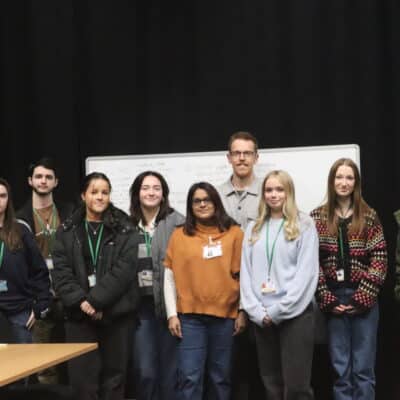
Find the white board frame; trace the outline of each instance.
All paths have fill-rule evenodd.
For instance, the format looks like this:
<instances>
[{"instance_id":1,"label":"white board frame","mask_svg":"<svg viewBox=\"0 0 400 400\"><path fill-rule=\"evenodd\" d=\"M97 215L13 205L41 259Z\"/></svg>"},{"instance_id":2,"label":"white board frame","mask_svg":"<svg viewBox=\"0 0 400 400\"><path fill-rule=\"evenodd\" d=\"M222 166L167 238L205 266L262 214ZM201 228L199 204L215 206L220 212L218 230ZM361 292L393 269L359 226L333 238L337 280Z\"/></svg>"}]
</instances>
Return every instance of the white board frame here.
<instances>
[{"instance_id":1,"label":"white board frame","mask_svg":"<svg viewBox=\"0 0 400 400\"><path fill-rule=\"evenodd\" d=\"M112 195L112 200L116 206L128 212L129 208L129 189L135 177L140 173L146 170L152 170L161 173L167 181L170 189L170 202L172 206L185 215L187 191L193 182L208 181L216 186L227 180L232 173L231 165L227 161L227 151L217 151L213 152L202 152L142 155L104 156L87 157L85 165L87 174L95 171L105 173L109 178L113 186ZM358 144L344 144L338 145L263 149L259 149L259 159L255 167L255 174L262 179L271 169L285 169L293 178L296 190L296 199L300 209L308 213L322 203L325 197L328 172L333 162L342 157L351 158L360 168L360 150Z\"/></svg>"}]
</instances>

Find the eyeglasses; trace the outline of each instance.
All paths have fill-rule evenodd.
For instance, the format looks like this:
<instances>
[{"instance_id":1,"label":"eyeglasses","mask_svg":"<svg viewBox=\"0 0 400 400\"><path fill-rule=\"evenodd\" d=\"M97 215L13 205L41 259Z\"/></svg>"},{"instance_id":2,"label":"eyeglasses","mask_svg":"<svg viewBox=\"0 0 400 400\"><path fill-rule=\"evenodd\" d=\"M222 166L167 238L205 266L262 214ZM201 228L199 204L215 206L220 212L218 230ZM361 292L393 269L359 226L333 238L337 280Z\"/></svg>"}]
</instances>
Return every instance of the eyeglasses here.
<instances>
[{"instance_id":1,"label":"eyeglasses","mask_svg":"<svg viewBox=\"0 0 400 400\"><path fill-rule=\"evenodd\" d=\"M232 158L237 159L242 158L242 157L246 159L252 158L255 154L255 152L253 151L242 151L244 152L238 151L231 151L230 154Z\"/></svg>"},{"instance_id":2,"label":"eyeglasses","mask_svg":"<svg viewBox=\"0 0 400 400\"><path fill-rule=\"evenodd\" d=\"M203 202L205 206L212 204L212 202L210 198L208 197L204 198L201 199L199 198L194 198L192 201L193 206L198 207L199 207Z\"/></svg>"}]
</instances>

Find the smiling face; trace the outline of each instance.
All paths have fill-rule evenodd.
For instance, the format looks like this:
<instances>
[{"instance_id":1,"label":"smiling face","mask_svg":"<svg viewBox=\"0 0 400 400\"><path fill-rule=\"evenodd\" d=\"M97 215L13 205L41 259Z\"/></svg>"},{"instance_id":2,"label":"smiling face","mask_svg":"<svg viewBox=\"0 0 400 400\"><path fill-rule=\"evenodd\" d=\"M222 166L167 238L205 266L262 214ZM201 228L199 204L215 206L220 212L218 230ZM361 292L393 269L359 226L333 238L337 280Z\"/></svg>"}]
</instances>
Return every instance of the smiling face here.
<instances>
[{"instance_id":1,"label":"smiling face","mask_svg":"<svg viewBox=\"0 0 400 400\"><path fill-rule=\"evenodd\" d=\"M253 169L258 159L258 154L255 148L254 142L250 140L237 139L232 142L230 150L227 156L229 162L232 166L234 175L242 179L246 178L251 177L253 173Z\"/></svg>"},{"instance_id":2,"label":"smiling face","mask_svg":"<svg viewBox=\"0 0 400 400\"><path fill-rule=\"evenodd\" d=\"M28 178L28 183L32 188L34 192L41 196L45 196L50 194L54 190L58 183L58 181L53 170L46 168L42 166L37 166L33 171L32 176Z\"/></svg>"},{"instance_id":3,"label":"smiling face","mask_svg":"<svg viewBox=\"0 0 400 400\"><path fill-rule=\"evenodd\" d=\"M92 179L89 184L85 192L81 194L82 199L86 206L86 216L88 220L97 221L102 219L103 212L107 209L110 204L110 187L107 181L99 178L100 179Z\"/></svg>"},{"instance_id":4,"label":"smiling face","mask_svg":"<svg viewBox=\"0 0 400 400\"><path fill-rule=\"evenodd\" d=\"M208 194L204 189L195 189L194 195L193 193L192 208L193 214L197 221L201 223L206 223L210 221L214 217L215 213L215 207Z\"/></svg>"},{"instance_id":5,"label":"smiling face","mask_svg":"<svg viewBox=\"0 0 400 400\"><path fill-rule=\"evenodd\" d=\"M287 197L284 186L279 179L275 176L270 176L266 181L264 187L264 200L266 204L270 209L272 213L281 213Z\"/></svg>"},{"instance_id":6,"label":"smiling face","mask_svg":"<svg viewBox=\"0 0 400 400\"><path fill-rule=\"evenodd\" d=\"M334 182L334 187L336 194L339 198L346 198L352 195L355 185L355 175L353 170L350 166L346 165L341 165L337 170L335 175Z\"/></svg>"},{"instance_id":7,"label":"smiling face","mask_svg":"<svg viewBox=\"0 0 400 400\"><path fill-rule=\"evenodd\" d=\"M6 211L7 210L8 200L8 192L7 188L3 185L0 184L0 223L2 224L4 220Z\"/></svg>"},{"instance_id":8,"label":"smiling face","mask_svg":"<svg viewBox=\"0 0 400 400\"><path fill-rule=\"evenodd\" d=\"M163 193L162 186L160 181L157 177L152 175L147 175L143 180L140 189L139 195L140 207L151 210L154 209L159 208L163 197Z\"/></svg>"}]
</instances>

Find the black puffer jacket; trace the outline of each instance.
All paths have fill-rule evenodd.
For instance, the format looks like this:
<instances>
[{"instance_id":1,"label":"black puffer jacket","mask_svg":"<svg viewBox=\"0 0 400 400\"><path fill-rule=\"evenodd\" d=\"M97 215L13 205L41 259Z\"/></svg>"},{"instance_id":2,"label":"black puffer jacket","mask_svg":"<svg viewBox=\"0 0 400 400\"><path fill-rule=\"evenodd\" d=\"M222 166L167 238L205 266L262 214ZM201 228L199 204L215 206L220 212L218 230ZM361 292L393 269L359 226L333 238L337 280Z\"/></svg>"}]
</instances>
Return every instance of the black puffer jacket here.
<instances>
[{"instance_id":1,"label":"black puffer jacket","mask_svg":"<svg viewBox=\"0 0 400 400\"><path fill-rule=\"evenodd\" d=\"M112 320L135 310L139 297L139 292L137 282L137 259L138 235L124 212L111 205L104 213L104 238L101 244L96 275L96 286L89 288L87 268L83 253L83 245L85 238L84 222L85 218L85 208L80 208L58 228L53 251L54 271L54 282L55 288L65 308L67 318L78 319L86 318L85 314L80 310L80 305L85 299L98 311L103 311L103 322L108 322Z\"/></svg>"}]
</instances>

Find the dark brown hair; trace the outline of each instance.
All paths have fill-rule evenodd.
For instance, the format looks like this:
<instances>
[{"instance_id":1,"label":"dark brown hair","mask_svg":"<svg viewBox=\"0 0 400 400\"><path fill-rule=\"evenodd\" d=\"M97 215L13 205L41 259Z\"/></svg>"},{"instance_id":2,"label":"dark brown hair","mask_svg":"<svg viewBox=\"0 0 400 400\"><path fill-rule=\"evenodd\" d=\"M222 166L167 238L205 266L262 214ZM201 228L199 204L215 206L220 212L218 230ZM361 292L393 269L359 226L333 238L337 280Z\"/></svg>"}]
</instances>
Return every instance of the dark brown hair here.
<instances>
[{"instance_id":1,"label":"dark brown hair","mask_svg":"<svg viewBox=\"0 0 400 400\"><path fill-rule=\"evenodd\" d=\"M167 215L174 211L170 206L169 201L169 188L167 183L164 177L160 173L153 171L144 171L137 176L133 182L131 186L129 191L130 195L130 216L133 224L137 226L141 220L143 225L147 225L148 222L143 214L140 203L140 192L143 181L147 176L153 176L157 178L160 182L162 189L162 200L160 204L160 209L155 221L156 223L161 220L166 218Z\"/></svg>"},{"instance_id":2,"label":"dark brown hair","mask_svg":"<svg viewBox=\"0 0 400 400\"><path fill-rule=\"evenodd\" d=\"M199 182L192 185L189 190L187 198L186 211L186 218L185 222L183 226L184 233L190 236L194 235L196 228L196 224L197 220L193 212L193 197L196 190L199 189L206 191L210 199L214 206L215 210L214 220L214 224L219 230L221 232L228 230L232 226L237 224L226 212L223 205L220 197L217 191L214 186L207 182Z\"/></svg>"},{"instance_id":3,"label":"dark brown hair","mask_svg":"<svg viewBox=\"0 0 400 400\"><path fill-rule=\"evenodd\" d=\"M6 208L4 218L3 227L0 231L0 240L2 240L10 251L12 251L22 247L21 232L19 225L16 220L15 215L12 199L11 189L9 183L4 179L0 177L0 185L5 187L7 191L8 197L7 207Z\"/></svg>"}]
</instances>

